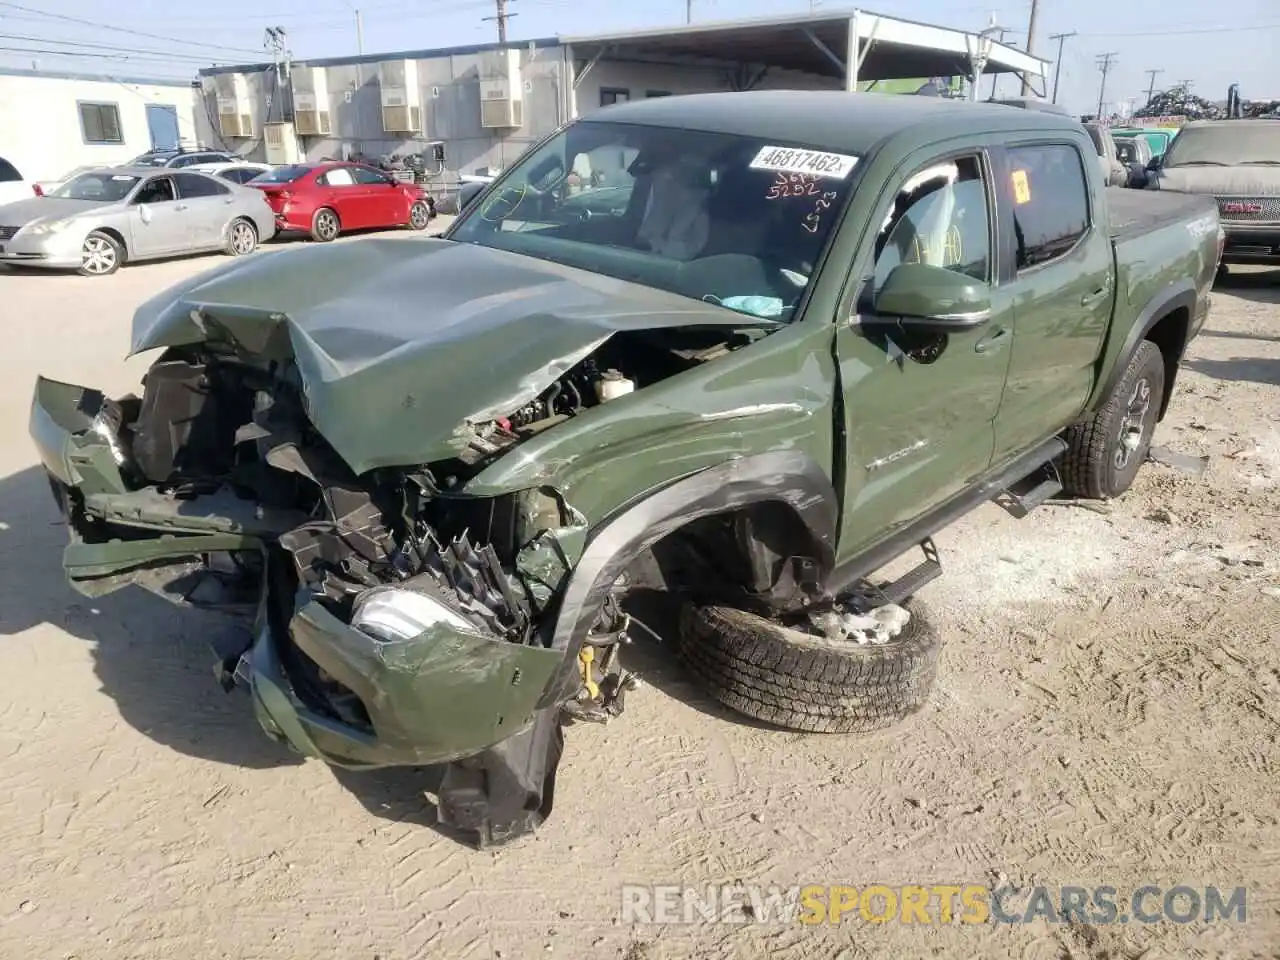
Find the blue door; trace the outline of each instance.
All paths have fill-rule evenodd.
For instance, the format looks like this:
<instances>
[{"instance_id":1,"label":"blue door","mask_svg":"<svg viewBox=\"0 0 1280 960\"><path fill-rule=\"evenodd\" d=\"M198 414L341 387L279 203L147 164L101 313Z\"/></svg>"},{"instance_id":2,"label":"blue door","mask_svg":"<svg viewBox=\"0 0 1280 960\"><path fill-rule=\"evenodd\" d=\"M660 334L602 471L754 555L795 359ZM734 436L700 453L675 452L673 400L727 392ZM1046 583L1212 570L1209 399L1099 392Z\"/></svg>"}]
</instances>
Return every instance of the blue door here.
<instances>
[{"instance_id":1,"label":"blue door","mask_svg":"<svg viewBox=\"0 0 1280 960\"><path fill-rule=\"evenodd\" d=\"M178 121L176 107L172 105L146 104L146 113L152 150L167 150L176 149L179 143Z\"/></svg>"}]
</instances>

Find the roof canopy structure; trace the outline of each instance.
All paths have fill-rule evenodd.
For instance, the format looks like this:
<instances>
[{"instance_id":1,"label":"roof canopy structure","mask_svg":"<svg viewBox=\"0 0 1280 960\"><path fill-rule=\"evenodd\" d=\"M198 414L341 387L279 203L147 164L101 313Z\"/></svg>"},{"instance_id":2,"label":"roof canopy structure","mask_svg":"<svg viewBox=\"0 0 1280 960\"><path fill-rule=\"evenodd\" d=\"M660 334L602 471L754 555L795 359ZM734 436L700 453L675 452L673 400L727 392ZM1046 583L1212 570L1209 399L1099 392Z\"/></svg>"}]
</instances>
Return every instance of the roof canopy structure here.
<instances>
[{"instance_id":1,"label":"roof canopy structure","mask_svg":"<svg viewBox=\"0 0 1280 960\"><path fill-rule=\"evenodd\" d=\"M992 40L988 34L934 26L857 10L802 17L768 18L703 23L680 27L602 35L561 37L562 42L572 47L576 58L638 60L657 63L746 63L843 79L846 89L853 90L859 81L919 78L962 75L972 79L980 74L1018 73L1037 87L1046 75L1047 61Z\"/></svg>"}]
</instances>

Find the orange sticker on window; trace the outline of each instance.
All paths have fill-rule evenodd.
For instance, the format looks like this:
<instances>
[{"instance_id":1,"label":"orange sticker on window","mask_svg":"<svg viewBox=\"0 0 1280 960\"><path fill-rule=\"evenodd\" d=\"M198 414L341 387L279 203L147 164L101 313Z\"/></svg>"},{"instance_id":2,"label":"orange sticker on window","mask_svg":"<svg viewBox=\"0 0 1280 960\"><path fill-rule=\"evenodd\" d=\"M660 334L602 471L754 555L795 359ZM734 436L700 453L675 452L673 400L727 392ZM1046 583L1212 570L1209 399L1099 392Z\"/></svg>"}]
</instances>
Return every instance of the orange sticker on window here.
<instances>
[{"instance_id":1,"label":"orange sticker on window","mask_svg":"<svg viewBox=\"0 0 1280 960\"><path fill-rule=\"evenodd\" d=\"M1015 202L1020 205L1030 202L1031 198L1031 191L1026 170L1014 170L1011 177L1014 193Z\"/></svg>"}]
</instances>

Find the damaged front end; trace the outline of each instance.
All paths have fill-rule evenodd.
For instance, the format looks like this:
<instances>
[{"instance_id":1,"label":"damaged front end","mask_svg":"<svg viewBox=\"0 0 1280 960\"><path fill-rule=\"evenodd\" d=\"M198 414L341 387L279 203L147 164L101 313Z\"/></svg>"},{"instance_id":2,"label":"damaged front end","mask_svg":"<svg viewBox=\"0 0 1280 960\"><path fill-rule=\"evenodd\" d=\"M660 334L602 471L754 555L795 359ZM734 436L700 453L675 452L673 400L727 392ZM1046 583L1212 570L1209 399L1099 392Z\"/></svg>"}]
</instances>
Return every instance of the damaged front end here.
<instances>
[{"instance_id":1,"label":"damaged front end","mask_svg":"<svg viewBox=\"0 0 1280 960\"><path fill-rule=\"evenodd\" d=\"M470 497L449 488L458 471L518 439L523 422L509 417L468 438L468 451L442 465L378 467L357 476L309 421L304 385L288 355L253 355L207 343L170 348L148 371L143 396L111 400L97 391L40 378L33 399L30 428L71 535L63 561L74 588L94 597L132 582L181 603L237 614L214 640L218 676L226 688L246 687L264 730L303 753L343 767L448 764L439 796L440 820L486 845L528 832L550 812L564 714L600 720L619 709L628 678L613 666L628 623L611 599L579 656L581 682L571 689L563 684L565 651L550 647L550 631L561 589L586 544L586 520L552 488L528 489L493 498Z\"/></svg>"}]
</instances>

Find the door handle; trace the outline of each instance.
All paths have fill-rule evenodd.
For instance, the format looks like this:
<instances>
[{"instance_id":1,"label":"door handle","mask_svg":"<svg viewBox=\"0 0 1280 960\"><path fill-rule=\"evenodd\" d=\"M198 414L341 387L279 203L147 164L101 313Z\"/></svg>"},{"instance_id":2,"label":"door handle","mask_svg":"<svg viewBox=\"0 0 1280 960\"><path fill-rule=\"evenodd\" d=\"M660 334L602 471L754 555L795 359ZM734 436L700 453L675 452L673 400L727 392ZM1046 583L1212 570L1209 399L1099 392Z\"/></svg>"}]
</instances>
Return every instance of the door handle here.
<instances>
[{"instance_id":1,"label":"door handle","mask_svg":"<svg viewBox=\"0 0 1280 960\"><path fill-rule=\"evenodd\" d=\"M1109 284L1096 290L1092 293L1084 295L1081 299L1081 307L1087 307L1093 305L1105 297L1109 293L1110 289Z\"/></svg>"},{"instance_id":2,"label":"door handle","mask_svg":"<svg viewBox=\"0 0 1280 960\"><path fill-rule=\"evenodd\" d=\"M974 348L976 353L983 354L993 352L999 349L1008 339L1011 335L1012 331L1008 328L1000 328L989 336L978 341Z\"/></svg>"}]
</instances>

